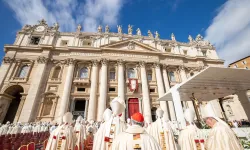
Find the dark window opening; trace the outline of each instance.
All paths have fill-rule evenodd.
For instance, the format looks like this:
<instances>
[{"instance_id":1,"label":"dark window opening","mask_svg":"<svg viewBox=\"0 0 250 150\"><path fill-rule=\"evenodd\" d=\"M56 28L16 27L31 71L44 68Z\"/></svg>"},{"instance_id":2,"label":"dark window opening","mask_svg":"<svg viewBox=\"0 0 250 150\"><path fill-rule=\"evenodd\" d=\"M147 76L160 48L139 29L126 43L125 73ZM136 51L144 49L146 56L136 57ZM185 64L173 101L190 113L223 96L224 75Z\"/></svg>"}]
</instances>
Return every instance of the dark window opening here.
<instances>
[{"instance_id":1,"label":"dark window opening","mask_svg":"<svg viewBox=\"0 0 250 150\"><path fill-rule=\"evenodd\" d=\"M150 89L150 93L155 93L155 89Z\"/></svg>"},{"instance_id":2,"label":"dark window opening","mask_svg":"<svg viewBox=\"0 0 250 150\"><path fill-rule=\"evenodd\" d=\"M81 92L85 92L85 88L77 88L77 91Z\"/></svg>"},{"instance_id":3,"label":"dark window opening","mask_svg":"<svg viewBox=\"0 0 250 150\"><path fill-rule=\"evenodd\" d=\"M115 88L109 88L109 92L115 92L116 91Z\"/></svg>"},{"instance_id":4,"label":"dark window opening","mask_svg":"<svg viewBox=\"0 0 250 150\"><path fill-rule=\"evenodd\" d=\"M40 37L32 37L30 43L30 44L34 45L38 45L40 41Z\"/></svg>"}]
</instances>

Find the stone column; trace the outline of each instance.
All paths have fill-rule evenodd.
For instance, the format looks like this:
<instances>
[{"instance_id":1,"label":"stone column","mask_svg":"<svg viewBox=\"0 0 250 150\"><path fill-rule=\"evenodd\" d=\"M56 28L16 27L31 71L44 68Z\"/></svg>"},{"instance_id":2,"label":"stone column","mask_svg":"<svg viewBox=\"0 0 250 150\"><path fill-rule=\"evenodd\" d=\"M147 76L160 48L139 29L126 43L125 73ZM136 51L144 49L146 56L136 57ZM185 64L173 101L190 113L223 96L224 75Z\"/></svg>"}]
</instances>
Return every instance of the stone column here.
<instances>
[{"instance_id":1,"label":"stone column","mask_svg":"<svg viewBox=\"0 0 250 150\"><path fill-rule=\"evenodd\" d=\"M165 64L163 67L163 77L165 88L165 90L167 93L170 88L169 80L167 71L166 66ZM168 102L167 101L169 110L170 114L170 117L172 121L175 120L176 120L176 118L174 106L173 101L169 101Z\"/></svg>"},{"instance_id":2,"label":"stone column","mask_svg":"<svg viewBox=\"0 0 250 150\"><path fill-rule=\"evenodd\" d=\"M148 85L147 76L145 65L145 62L140 62L141 74L142 91L143 105L143 111L144 117L147 116L149 117L152 122L151 108L149 94L149 89Z\"/></svg>"},{"instance_id":3,"label":"stone column","mask_svg":"<svg viewBox=\"0 0 250 150\"><path fill-rule=\"evenodd\" d=\"M184 66L180 66L179 69L180 74L182 82L184 82L188 79L187 78ZM195 112L195 109L192 101L188 100L182 100L185 102L183 103L187 102L187 107L191 109ZM185 108L185 104L184 105Z\"/></svg>"},{"instance_id":4,"label":"stone column","mask_svg":"<svg viewBox=\"0 0 250 150\"><path fill-rule=\"evenodd\" d=\"M26 98L26 95L22 95L18 108L16 114L14 121L14 123L18 122L22 109Z\"/></svg>"},{"instance_id":5,"label":"stone column","mask_svg":"<svg viewBox=\"0 0 250 150\"><path fill-rule=\"evenodd\" d=\"M125 81L124 77L125 79L124 72L124 64L123 60L118 60L118 97L125 101L126 103L125 99L125 95L124 91L125 92L124 88L125 86ZM122 119L126 120L125 119L125 109L122 115Z\"/></svg>"},{"instance_id":6,"label":"stone column","mask_svg":"<svg viewBox=\"0 0 250 150\"><path fill-rule=\"evenodd\" d=\"M63 116L67 111L69 103L69 101L71 90L72 83L74 71L75 65L75 60L71 58L70 58L66 60L66 62L68 66L68 68L65 81L64 85L63 94L61 99L60 106L59 116Z\"/></svg>"},{"instance_id":7,"label":"stone column","mask_svg":"<svg viewBox=\"0 0 250 150\"><path fill-rule=\"evenodd\" d=\"M181 125L179 128L183 129L186 125L186 120L185 122L184 114L181 103L180 94L177 88L175 87L173 87L172 95L175 109L176 111L177 120Z\"/></svg>"},{"instance_id":8,"label":"stone column","mask_svg":"<svg viewBox=\"0 0 250 150\"><path fill-rule=\"evenodd\" d=\"M107 69L107 65L108 61L105 59L104 59L100 62L102 62L101 74L100 93L100 98L98 104L98 112L97 121L101 121L103 120L102 117L103 119L103 114L106 108L107 94L107 73L108 73Z\"/></svg>"},{"instance_id":9,"label":"stone column","mask_svg":"<svg viewBox=\"0 0 250 150\"><path fill-rule=\"evenodd\" d=\"M19 122L28 122L35 121L36 116L38 108L38 100L39 100L41 95L40 94L39 90L41 89L41 85L44 80L44 72L45 72L48 60L49 59L43 56L39 56L37 60L37 64L35 72L34 77L31 82L28 92L28 94L24 103L24 104L19 120Z\"/></svg>"},{"instance_id":10,"label":"stone column","mask_svg":"<svg viewBox=\"0 0 250 150\"><path fill-rule=\"evenodd\" d=\"M88 109L88 106L89 100L85 99L86 103L85 102L85 106L84 119L88 120L87 119Z\"/></svg>"},{"instance_id":11,"label":"stone column","mask_svg":"<svg viewBox=\"0 0 250 150\"><path fill-rule=\"evenodd\" d=\"M238 91L240 92L236 93L241 104L245 112L248 119L249 121L250 117L250 108L249 110L250 106L250 102L246 92L248 91Z\"/></svg>"},{"instance_id":12,"label":"stone column","mask_svg":"<svg viewBox=\"0 0 250 150\"><path fill-rule=\"evenodd\" d=\"M98 72L98 62L99 61L96 60L92 61L92 65L91 78L91 82L90 97L89 101L88 114L88 121L92 120L96 120L96 114L97 108L96 110L97 104L96 106L97 101L96 100L97 88Z\"/></svg>"},{"instance_id":13,"label":"stone column","mask_svg":"<svg viewBox=\"0 0 250 150\"><path fill-rule=\"evenodd\" d=\"M158 89L158 93L159 97L162 97L164 94L165 93L164 88L162 77L161 71L160 64L156 62L157 63L154 63L155 70L156 74L157 85ZM160 101L160 106L161 108L164 112L164 117L165 119L169 119L169 116L167 106L167 102L165 101Z\"/></svg>"},{"instance_id":14,"label":"stone column","mask_svg":"<svg viewBox=\"0 0 250 150\"><path fill-rule=\"evenodd\" d=\"M4 57L3 60L3 62L0 68L0 73L1 71L0 76L0 88L1 88L6 77L13 62L13 61L14 60L9 57Z\"/></svg>"}]
</instances>

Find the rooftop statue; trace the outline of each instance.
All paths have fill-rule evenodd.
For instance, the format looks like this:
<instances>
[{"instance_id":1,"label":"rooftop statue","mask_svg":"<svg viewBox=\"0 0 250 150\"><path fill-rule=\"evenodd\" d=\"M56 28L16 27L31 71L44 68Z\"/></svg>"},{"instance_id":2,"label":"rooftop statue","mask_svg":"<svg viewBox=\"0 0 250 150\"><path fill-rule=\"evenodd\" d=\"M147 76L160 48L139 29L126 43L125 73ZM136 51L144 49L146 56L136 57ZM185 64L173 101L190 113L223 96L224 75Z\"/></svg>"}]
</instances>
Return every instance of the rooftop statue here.
<instances>
[{"instance_id":1,"label":"rooftop statue","mask_svg":"<svg viewBox=\"0 0 250 150\"><path fill-rule=\"evenodd\" d=\"M157 30L155 33L155 39L159 39L160 37L160 35Z\"/></svg>"},{"instance_id":2,"label":"rooftop statue","mask_svg":"<svg viewBox=\"0 0 250 150\"><path fill-rule=\"evenodd\" d=\"M79 23L77 27L77 32L80 32L82 27L81 26Z\"/></svg>"},{"instance_id":3,"label":"rooftop statue","mask_svg":"<svg viewBox=\"0 0 250 150\"><path fill-rule=\"evenodd\" d=\"M133 26L129 24L128 27L128 34L131 35L132 35L133 29L132 28Z\"/></svg>"},{"instance_id":4,"label":"rooftop statue","mask_svg":"<svg viewBox=\"0 0 250 150\"><path fill-rule=\"evenodd\" d=\"M57 23L54 23L54 27L53 28L57 31L58 30L60 26L59 27L59 23L55 22Z\"/></svg>"},{"instance_id":5,"label":"rooftop statue","mask_svg":"<svg viewBox=\"0 0 250 150\"><path fill-rule=\"evenodd\" d=\"M153 35L149 29L148 31L148 36L151 38L153 38Z\"/></svg>"},{"instance_id":6,"label":"rooftop statue","mask_svg":"<svg viewBox=\"0 0 250 150\"><path fill-rule=\"evenodd\" d=\"M117 25L118 33L121 34L122 34L122 26L121 25Z\"/></svg>"},{"instance_id":7,"label":"rooftop statue","mask_svg":"<svg viewBox=\"0 0 250 150\"><path fill-rule=\"evenodd\" d=\"M176 41L175 36L172 32L171 37L172 41Z\"/></svg>"},{"instance_id":8,"label":"rooftop statue","mask_svg":"<svg viewBox=\"0 0 250 150\"><path fill-rule=\"evenodd\" d=\"M99 34L100 33L102 32L102 26L100 24L97 29Z\"/></svg>"},{"instance_id":9,"label":"rooftop statue","mask_svg":"<svg viewBox=\"0 0 250 150\"><path fill-rule=\"evenodd\" d=\"M109 33L110 29L108 25L106 25L105 29L105 33Z\"/></svg>"},{"instance_id":10,"label":"rooftop statue","mask_svg":"<svg viewBox=\"0 0 250 150\"><path fill-rule=\"evenodd\" d=\"M203 38L199 33L196 38L196 41L202 41L203 39Z\"/></svg>"},{"instance_id":11,"label":"rooftop statue","mask_svg":"<svg viewBox=\"0 0 250 150\"><path fill-rule=\"evenodd\" d=\"M188 39L191 44L193 41L193 39L191 35L190 36L189 34Z\"/></svg>"},{"instance_id":12,"label":"rooftop statue","mask_svg":"<svg viewBox=\"0 0 250 150\"><path fill-rule=\"evenodd\" d=\"M137 35L140 36L141 36L141 30L139 28L135 31L137 31Z\"/></svg>"}]
</instances>

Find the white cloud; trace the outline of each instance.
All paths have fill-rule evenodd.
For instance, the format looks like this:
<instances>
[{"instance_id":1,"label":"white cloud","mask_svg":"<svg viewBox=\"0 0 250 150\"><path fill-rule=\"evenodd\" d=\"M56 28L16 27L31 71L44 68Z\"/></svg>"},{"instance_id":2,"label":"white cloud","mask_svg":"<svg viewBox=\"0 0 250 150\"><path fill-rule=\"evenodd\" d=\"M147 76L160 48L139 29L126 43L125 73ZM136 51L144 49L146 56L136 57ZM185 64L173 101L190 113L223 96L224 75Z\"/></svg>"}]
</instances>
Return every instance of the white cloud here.
<instances>
[{"instance_id":1,"label":"white cloud","mask_svg":"<svg viewBox=\"0 0 250 150\"><path fill-rule=\"evenodd\" d=\"M211 24L206 31L206 39L210 40L210 42L216 46L218 53L220 57L221 58L226 60L226 65L227 65L232 62L247 56L250 55L250 16L249 18L250 10L250 0L228 0L218 11L217 15L213 20Z\"/></svg>"},{"instance_id":2,"label":"white cloud","mask_svg":"<svg viewBox=\"0 0 250 150\"><path fill-rule=\"evenodd\" d=\"M65 31L75 31L77 24L82 24L85 31L96 31L98 24L107 24L112 26L117 24L120 11L124 0L85 0L85 2L80 2L77 0L53 0L55 1L47 0L4 0L13 11L14 11L16 19L19 21L21 25L30 24L36 24L39 19L40 21L43 17L47 21L50 26L57 21L60 25L60 30Z\"/></svg>"}]
</instances>

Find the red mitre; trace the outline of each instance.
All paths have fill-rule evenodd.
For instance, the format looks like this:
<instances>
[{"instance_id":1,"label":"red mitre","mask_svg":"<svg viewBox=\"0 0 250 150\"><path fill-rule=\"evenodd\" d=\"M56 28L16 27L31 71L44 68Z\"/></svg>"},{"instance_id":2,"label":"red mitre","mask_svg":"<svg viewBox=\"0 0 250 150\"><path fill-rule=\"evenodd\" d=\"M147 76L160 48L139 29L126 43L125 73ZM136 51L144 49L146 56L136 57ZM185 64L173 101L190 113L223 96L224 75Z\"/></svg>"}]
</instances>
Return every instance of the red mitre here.
<instances>
[{"instance_id":1,"label":"red mitre","mask_svg":"<svg viewBox=\"0 0 250 150\"><path fill-rule=\"evenodd\" d=\"M142 114L140 113L134 113L131 117L131 119L136 121L139 122L144 122L144 118Z\"/></svg>"}]
</instances>

